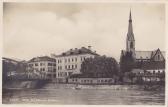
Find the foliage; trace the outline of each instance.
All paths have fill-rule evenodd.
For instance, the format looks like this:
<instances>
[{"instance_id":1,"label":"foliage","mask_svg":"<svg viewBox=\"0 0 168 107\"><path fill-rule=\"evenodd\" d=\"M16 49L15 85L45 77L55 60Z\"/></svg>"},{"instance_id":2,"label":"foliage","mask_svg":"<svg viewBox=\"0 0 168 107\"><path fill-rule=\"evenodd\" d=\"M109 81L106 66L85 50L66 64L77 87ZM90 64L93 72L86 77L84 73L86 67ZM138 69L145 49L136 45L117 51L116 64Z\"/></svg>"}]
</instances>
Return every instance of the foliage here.
<instances>
[{"instance_id":1,"label":"foliage","mask_svg":"<svg viewBox=\"0 0 168 107\"><path fill-rule=\"evenodd\" d=\"M129 72L135 67L135 62L131 52L126 52L126 54L121 56L120 61L120 68L122 73Z\"/></svg>"},{"instance_id":2,"label":"foliage","mask_svg":"<svg viewBox=\"0 0 168 107\"><path fill-rule=\"evenodd\" d=\"M94 58L89 58L84 61L81 66L81 72L88 77L111 77L118 74L119 69L117 61L113 58L104 56L98 56Z\"/></svg>"}]
</instances>

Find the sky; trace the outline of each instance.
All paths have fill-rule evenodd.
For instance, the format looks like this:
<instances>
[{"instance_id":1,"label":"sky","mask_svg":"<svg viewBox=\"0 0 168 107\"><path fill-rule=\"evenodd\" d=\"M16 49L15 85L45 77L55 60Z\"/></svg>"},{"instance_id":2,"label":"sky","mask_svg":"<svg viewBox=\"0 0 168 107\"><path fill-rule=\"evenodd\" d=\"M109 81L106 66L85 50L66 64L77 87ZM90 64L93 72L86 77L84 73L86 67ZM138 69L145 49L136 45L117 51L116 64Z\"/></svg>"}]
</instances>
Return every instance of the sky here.
<instances>
[{"instance_id":1,"label":"sky","mask_svg":"<svg viewBox=\"0 0 168 107\"><path fill-rule=\"evenodd\" d=\"M113 57L118 61L119 61L121 50L125 50L126 46L126 37L128 29L128 24L130 8L132 13L133 26L133 30L135 38L135 50L155 50L159 48L164 51L165 49L165 9L164 4L148 3L16 3L4 3L3 10L3 57L22 59L23 60L29 60L34 57L47 55L54 54L58 55L72 48L79 48L83 47L92 46L92 50L96 51L98 54Z\"/></svg>"}]
</instances>

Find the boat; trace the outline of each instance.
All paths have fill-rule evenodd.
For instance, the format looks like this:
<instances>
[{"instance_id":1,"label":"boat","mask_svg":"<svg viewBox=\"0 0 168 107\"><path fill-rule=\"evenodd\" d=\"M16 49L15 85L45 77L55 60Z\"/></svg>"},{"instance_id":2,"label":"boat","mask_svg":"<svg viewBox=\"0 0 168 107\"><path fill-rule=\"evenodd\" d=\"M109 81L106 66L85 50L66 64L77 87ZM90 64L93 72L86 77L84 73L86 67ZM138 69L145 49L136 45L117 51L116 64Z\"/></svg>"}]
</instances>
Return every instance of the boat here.
<instances>
[{"instance_id":1,"label":"boat","mask_svg":"<svg viewBox=\"0 0 168 107\"><path fill-rule=\"evenodd\" d=\"M82 89L81 88L78 84L72 89L78 90Z\"/></svg>"}]
</instances>

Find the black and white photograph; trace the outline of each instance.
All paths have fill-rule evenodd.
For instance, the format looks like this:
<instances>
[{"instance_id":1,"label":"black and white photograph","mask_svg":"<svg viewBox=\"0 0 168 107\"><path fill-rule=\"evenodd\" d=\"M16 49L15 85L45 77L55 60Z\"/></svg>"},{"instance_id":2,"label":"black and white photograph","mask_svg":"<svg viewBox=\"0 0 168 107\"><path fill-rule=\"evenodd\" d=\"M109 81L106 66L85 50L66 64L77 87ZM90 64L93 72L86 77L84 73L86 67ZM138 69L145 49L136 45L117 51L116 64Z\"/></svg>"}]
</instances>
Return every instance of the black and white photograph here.
<instances>
[{"instance_id":1,"label":"black and white photograph","mask_svg":"<svg viewBox=\"0 0 168 107\"><path fill-rule=\"evenodd\" d=\"M140 2L136 3L132 2L3 2L3 34L2 69L2 104L32 104L55 105L160 105L164 106L166 102L166 76L165 78L166 71L165 67L166 59L166 6L164 2L159 3L145 2Z\"/></svg>"}]
</instances>

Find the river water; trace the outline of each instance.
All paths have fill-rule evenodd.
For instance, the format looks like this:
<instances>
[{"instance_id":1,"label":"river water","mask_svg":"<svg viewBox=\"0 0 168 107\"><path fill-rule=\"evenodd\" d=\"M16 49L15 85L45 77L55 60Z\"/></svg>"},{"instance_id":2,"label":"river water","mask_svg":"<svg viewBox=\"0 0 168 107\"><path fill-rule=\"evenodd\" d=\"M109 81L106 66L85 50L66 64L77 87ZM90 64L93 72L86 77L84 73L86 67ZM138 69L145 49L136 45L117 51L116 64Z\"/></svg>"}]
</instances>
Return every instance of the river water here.
<instances>
[{"instance_id":1,"label":"river water","mask_svg":"<svg viewBox=\"0 0 168 107\"><path fill-rule=\"evenodd\" d=\"M12 89L6 90L3 94L3 104L50 104L69 105L164 105L165 101L165 95L164 91L148 91L133 89L135 90L126 89L128 90L124 90L104 89L85 89L77 90L70 88L57 88L53 89L49 88L44 88L40 89Z\"/></svg>"}]
</instances>

